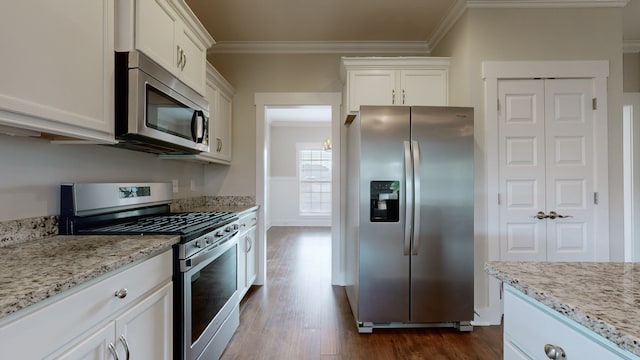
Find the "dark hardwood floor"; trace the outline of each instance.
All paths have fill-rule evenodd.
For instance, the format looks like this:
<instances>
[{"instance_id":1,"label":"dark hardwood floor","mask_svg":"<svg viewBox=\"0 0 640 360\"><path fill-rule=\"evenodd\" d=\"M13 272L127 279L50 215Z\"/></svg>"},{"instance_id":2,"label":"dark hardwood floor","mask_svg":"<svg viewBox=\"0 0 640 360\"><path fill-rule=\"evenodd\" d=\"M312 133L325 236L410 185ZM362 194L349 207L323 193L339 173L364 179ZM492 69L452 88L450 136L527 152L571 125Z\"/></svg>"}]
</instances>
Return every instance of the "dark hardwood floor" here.
<instances>
[{"instance_id":1,"label":"dark hardwood floor","mask_svg":"<svg viewBox=\"0 0 640 360\"><path fill-rule=\"evenodd\" d=\"M241 304L240 325L221 359L448 359L502 359L502 330L501 326L475 327L471 333L462 333L450 328L404 329L375 329L373 334L358 334L343 286L331 286L330 243L330 229L317 227L273 227L268 231L267 262L267 286L253 286Z\"/></svg>"}]
</instances>

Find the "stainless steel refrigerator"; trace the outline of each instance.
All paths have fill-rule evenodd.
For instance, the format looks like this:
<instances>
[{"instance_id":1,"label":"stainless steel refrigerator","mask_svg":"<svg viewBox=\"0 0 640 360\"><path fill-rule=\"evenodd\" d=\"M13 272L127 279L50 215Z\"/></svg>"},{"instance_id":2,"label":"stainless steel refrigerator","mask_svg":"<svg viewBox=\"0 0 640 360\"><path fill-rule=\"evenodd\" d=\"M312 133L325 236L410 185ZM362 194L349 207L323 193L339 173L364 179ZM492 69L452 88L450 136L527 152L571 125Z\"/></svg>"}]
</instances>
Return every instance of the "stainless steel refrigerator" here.
<instances>
[{"instance_id":1,"label":"stainless steel refrigerator","mask_svg":"<svg viewBox=\"0 0 640 360\"><path fill-rule=\"evenodd\" d=\"M473 109L460 107L361 106L360 113L347 128L347 218L346 239L347 295L360 332L367 333L378 327L452 326L464 331L472 330L474 295L473 289L474 239L473 209L474 205L474 170Z\"/></svg>"}]
</instances>

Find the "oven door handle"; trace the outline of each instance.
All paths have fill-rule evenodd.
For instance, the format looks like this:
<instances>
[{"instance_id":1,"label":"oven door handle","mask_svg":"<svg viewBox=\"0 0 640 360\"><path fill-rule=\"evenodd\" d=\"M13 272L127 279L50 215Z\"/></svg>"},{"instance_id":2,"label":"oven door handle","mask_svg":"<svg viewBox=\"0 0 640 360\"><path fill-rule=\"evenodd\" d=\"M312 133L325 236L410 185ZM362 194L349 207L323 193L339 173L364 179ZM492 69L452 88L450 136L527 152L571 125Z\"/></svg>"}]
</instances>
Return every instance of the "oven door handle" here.
<instances>
[{"instance_id":1,"label":"oven door handle","mask_svg":"<svg viewBox=\"0 0 640 360\"><path fill-rule=\"evenodd\" d=\"M230 234L228 238L220 242L215 246L205 249L194 256L188 259L184 259L180 260L180 272L187 272L194 268L203 263L207 264L211 261L215 259L237 244L237 231L231 234Z\"/></svg>"}]
</instances>

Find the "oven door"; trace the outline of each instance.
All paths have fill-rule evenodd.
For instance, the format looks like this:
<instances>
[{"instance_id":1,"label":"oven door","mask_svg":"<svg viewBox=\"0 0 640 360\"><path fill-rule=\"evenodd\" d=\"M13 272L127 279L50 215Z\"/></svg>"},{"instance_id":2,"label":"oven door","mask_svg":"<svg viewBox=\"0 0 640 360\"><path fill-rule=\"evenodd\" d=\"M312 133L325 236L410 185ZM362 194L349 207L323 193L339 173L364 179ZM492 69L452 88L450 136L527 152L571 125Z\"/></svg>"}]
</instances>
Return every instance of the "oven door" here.
<instances>
[{"instance_id":1,"label":"oven door","mask_svg":"<svg viewBox=\"0 0 640 360\"><path fill-rule=\"evenodd\" d=\"M212 342L212 340L224 322L238 305L237 280L237 236L232 236L228 241L212 250L203 254L199 253L190 260L181 260L181 268L187 270L181 273L182 282L181 286L183 307L182 311L183 329L181 342L183 346L181 358L189 360L197 359L209 345L218 347L217 342ZM208 353L213 349L207 349Z\"/></svg>"}]
</instances>

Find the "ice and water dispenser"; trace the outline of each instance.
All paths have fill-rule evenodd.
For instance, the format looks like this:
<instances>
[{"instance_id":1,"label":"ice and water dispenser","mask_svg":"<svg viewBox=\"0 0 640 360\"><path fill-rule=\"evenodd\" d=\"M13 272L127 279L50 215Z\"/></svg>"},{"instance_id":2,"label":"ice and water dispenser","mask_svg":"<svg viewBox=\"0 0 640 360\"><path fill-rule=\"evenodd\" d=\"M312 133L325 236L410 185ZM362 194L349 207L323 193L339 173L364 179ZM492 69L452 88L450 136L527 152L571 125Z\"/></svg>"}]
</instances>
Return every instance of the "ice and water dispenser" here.
<instances>
[{"instance_id":1,"label":"ice and water dispenser","mask_svg":"<svg viewBox=\"0 0 640 360\"><path fill-rule=\"evenodd\" d=\"M399 201L400 181L370 181L370 222L399 222Z\"/></svg>"}]
</instances>

